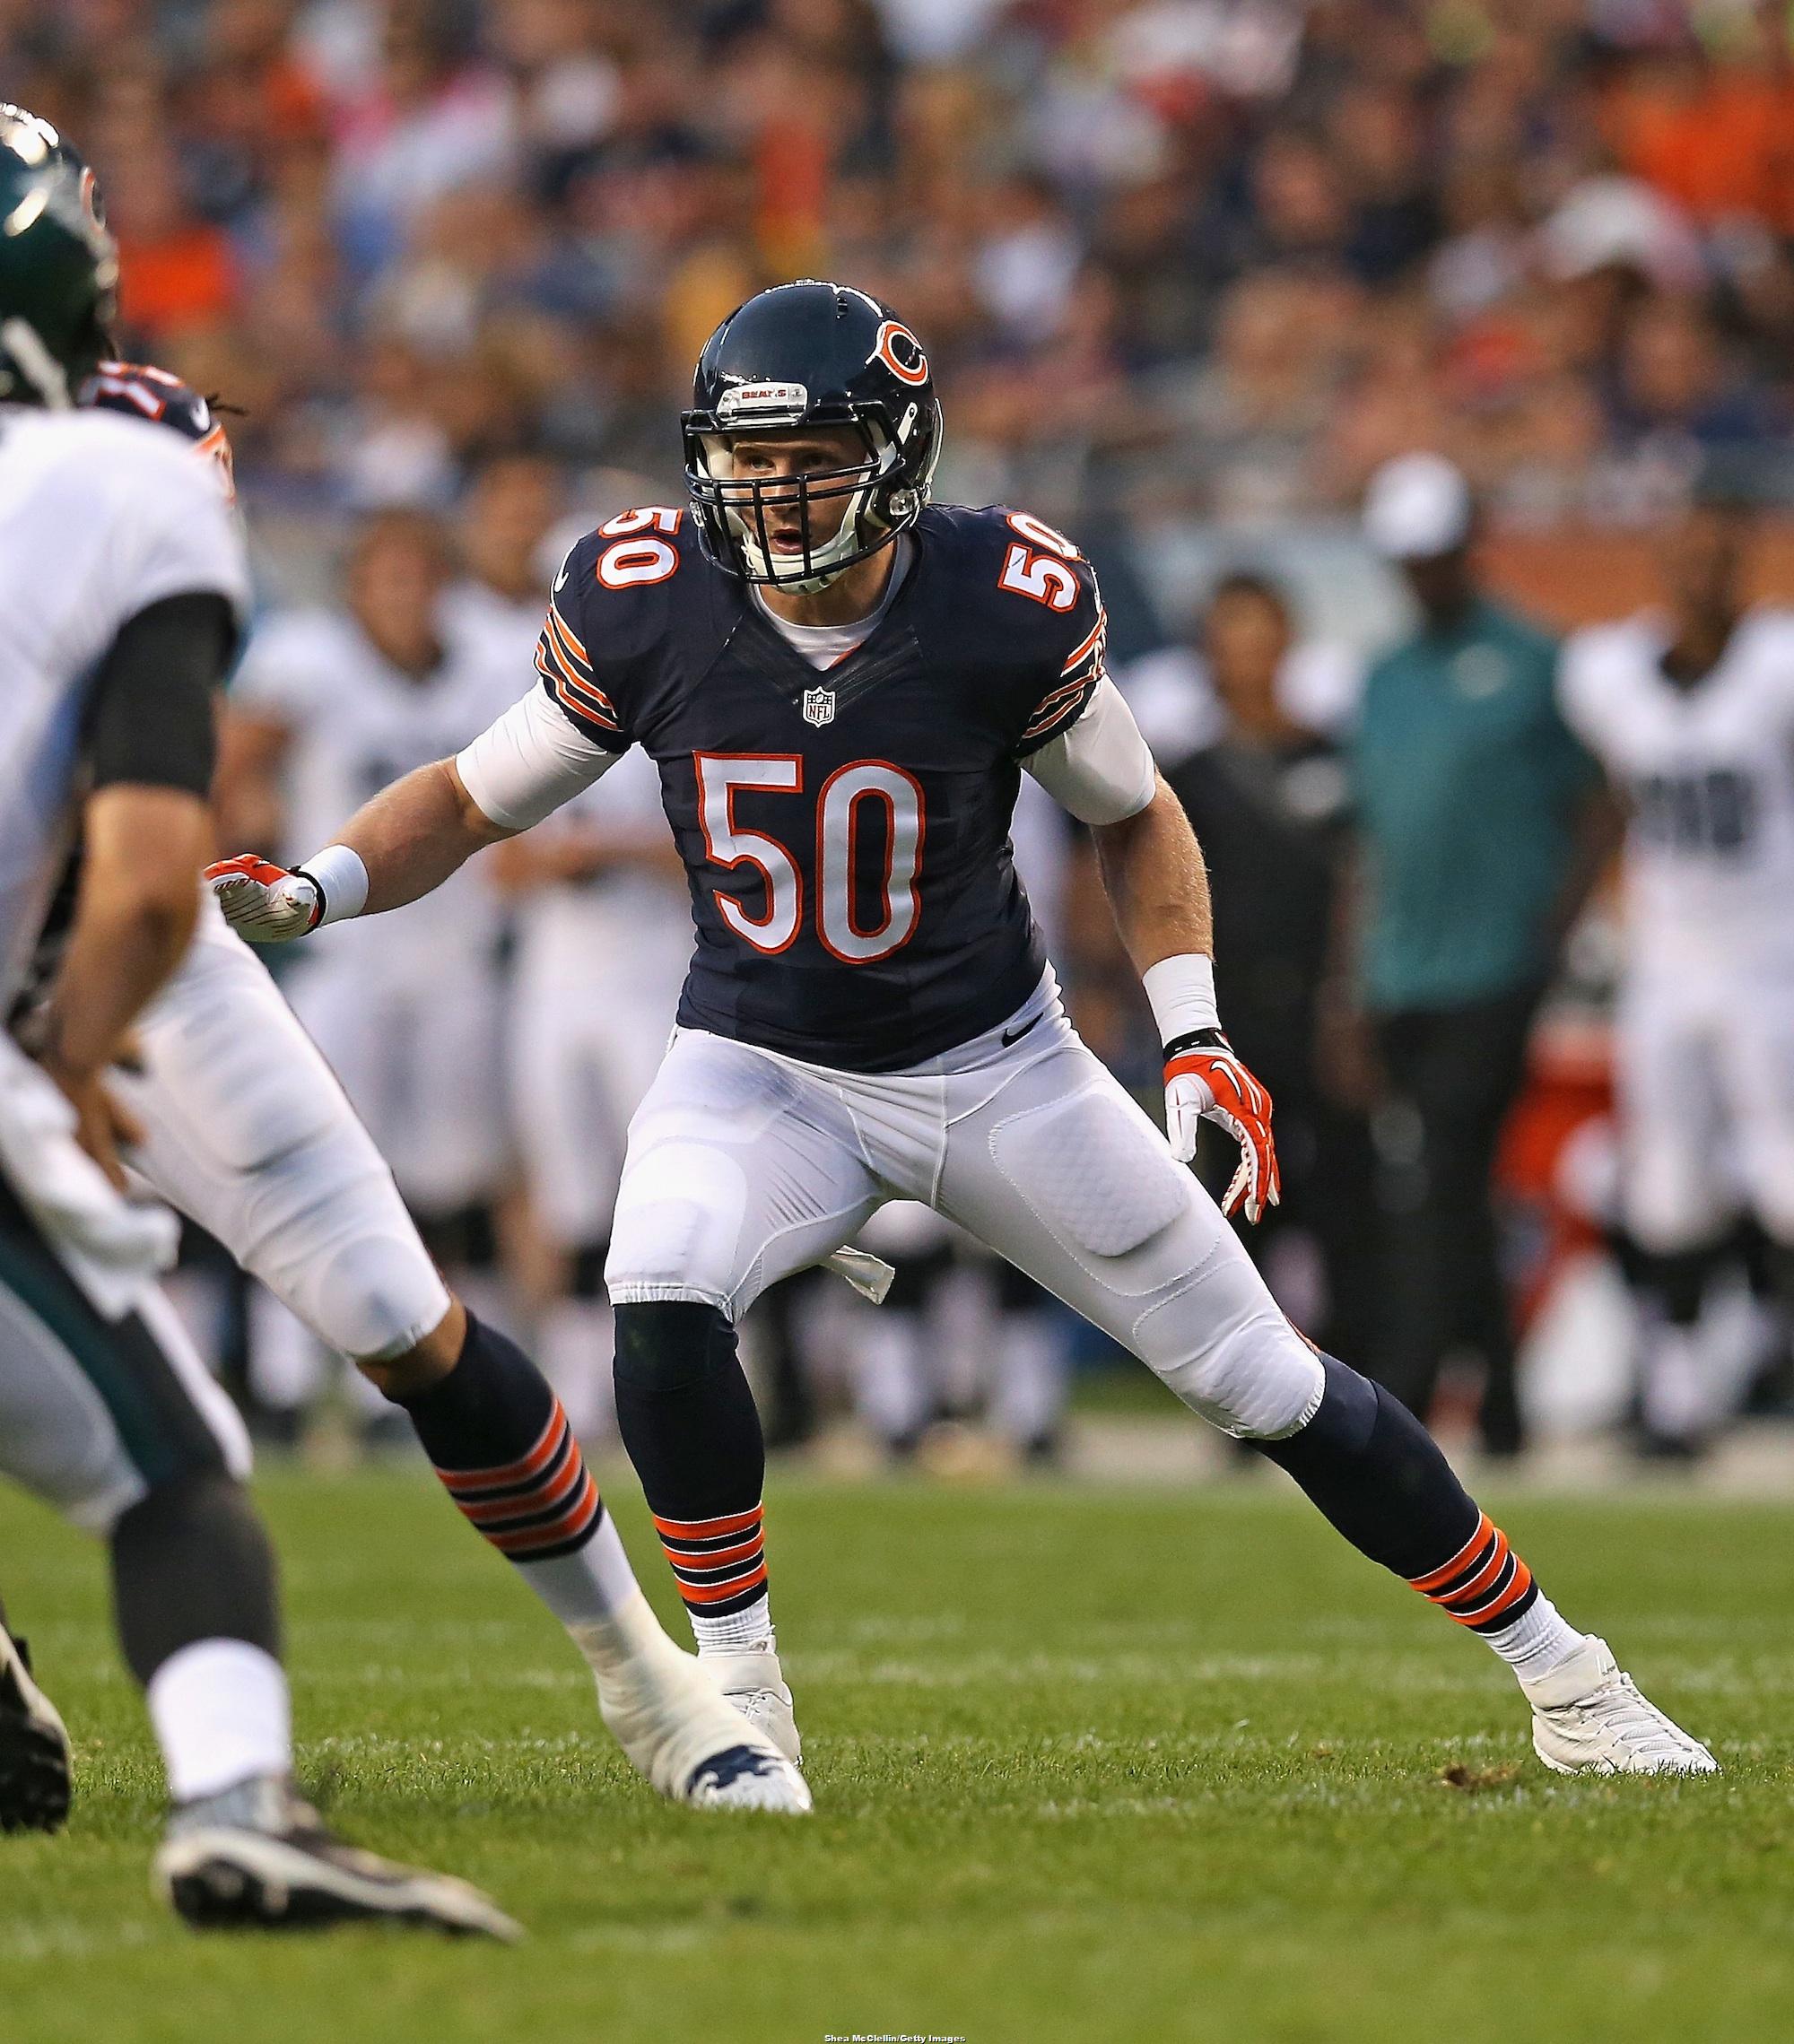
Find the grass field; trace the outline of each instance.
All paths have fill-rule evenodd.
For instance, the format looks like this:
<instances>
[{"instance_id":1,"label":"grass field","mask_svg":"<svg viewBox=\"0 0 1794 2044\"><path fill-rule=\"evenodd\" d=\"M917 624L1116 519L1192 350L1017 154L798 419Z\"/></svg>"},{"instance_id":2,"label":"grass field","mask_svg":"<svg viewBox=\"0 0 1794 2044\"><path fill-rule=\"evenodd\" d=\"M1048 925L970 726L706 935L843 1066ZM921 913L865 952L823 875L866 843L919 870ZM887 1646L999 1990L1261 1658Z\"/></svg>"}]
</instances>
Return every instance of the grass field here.
<instances>
[{"instance_id":1,"label":"grass field","mask_svg":"<svg viewBox=\"0 0 1794 2044\"><path fill-rule=\"evenodd\" d=\"M776 1483L769 1509L781 1636L805 1724L819 1814L808 1822L702 1816L658 1805L611 1748L560 1635L421 1477L273 1478L262 1489L286 1560L303 1776L352 1836L475 1877L530 1926L531 1939L509 1952L361 1932L324 1941L194 1940L145 1895L161 1786L136 1700L112 1655L97 1555L31 1505L0 1501L4 1590L77 1738L79 1814L61 1839L0 1841L0 2035L13 2044L529 2040L531 2044L809 2044L859 2031L1005 2040L1770 2040L1794 2035L1794 1543L1786 1514L1694 1499L1584 1504L1510 1499L1502 1519L1570 1614L1602 1625L1650 1692L1713 1743L1728 1772L1718 1783L1559 1783L1531 1761L1519 1696L1484 1649L1342 1546L1269 1481L1189 1495L1029 1487L997 1493ZM666 1585L624 1479L619 1518L658 1598Z\"/></svg>"}]
</instances>

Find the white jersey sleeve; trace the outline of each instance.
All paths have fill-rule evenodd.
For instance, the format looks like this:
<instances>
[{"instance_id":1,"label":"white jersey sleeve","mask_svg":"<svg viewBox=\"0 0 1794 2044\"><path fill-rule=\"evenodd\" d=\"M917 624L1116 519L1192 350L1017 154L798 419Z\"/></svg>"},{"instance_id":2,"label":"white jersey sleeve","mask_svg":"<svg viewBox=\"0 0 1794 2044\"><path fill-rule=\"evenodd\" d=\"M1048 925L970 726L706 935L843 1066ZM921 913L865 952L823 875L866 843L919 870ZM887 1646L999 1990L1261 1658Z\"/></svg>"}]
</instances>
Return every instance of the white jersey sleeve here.
<instances>
[{"instance_id":1,"label":"white jersey sleeve","mask_svg":"<svg viewBox=\"0 0 1794 2044\"><path fill-rule=\"evenodd\" d=\"M1557 692L1560 713L1573 734L1612 772L1620 763L1624 725L1637 692L1639 674L1651 671L1658 650L1649 621L1641 619L1590 627L1572 633L1563 643L1557 666Z\"/></svg>"},{"instance_id":2,"label":"white jersey sleeve","mask_svg":"<svg viewBox=\"0 0 1794 2044\"><path fill-rule=\"evenodd\" d=\"M116 478L132 491L119 556L120 579L117 591L121 622L169 597L196 593L215 594L228 600L240 627L248 614L250 593L240 522L233 507L223 499L211 466L194 458L190 444L164 431L159 442L134 448L124 474Z\"/></svg>"},{"instance_id":3,"label":"white jersey sleeve","mask_svg":"<svg viewBox=\"0 0 1794 2044\"><path fill-rule=\"evenodd\" d=\"M455 768L475 805L493 823L516 831L528 829L597 781L624 754L605 748L585 735L540 688L534 688L457 755Z\"/></svg>"},{"instance_id":4,"label":"white jersey sleeve","mask_svg":"<svg viewBox=\"0 0 1794 2044\"><path fill-rule=\"evenodd\" d=\"M1089 825L1116 823L1144 811L1153 801L1157 784L1157 767L1130 709L1112 680L1104 676L1080 717L1060 735L1023 759L1023 769L1074 816Z\"/></svg>"}]
</instances>

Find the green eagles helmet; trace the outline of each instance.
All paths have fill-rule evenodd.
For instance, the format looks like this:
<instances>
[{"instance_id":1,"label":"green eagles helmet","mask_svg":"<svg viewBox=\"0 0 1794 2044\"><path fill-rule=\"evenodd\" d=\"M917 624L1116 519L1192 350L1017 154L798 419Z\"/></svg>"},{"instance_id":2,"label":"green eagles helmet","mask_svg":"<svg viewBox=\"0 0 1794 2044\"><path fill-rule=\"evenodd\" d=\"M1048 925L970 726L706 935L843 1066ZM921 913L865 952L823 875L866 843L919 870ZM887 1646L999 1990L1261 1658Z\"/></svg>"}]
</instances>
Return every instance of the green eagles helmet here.
<instances>
[{"instance_id":1,"label":"green eagles helmet","mask_svg":"<svg viewBox=\"0 0 1794 2044\"><path fill-rule=\"evenodd\" d=\"M0 401L62 408L71 405L75 389L112 351L108 331L114 318L118 268L116 245L100 218L92 173L48 123L14 106L0 103Z\"/></svg>"}]
</instances>

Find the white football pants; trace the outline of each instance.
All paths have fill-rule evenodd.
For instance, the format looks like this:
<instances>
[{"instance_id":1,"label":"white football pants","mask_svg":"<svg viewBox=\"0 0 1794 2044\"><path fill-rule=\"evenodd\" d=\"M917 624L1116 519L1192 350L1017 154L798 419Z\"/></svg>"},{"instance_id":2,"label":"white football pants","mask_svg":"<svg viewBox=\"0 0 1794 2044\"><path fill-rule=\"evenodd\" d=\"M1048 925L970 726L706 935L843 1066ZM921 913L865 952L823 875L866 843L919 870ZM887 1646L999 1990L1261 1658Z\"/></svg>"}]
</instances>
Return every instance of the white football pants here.
<instances>
[{"instance_id":1,"label":"white football pants","mask_svg":"<svg viewBox=\"0 0 1794 2044\"><path fill-rule=\"evenodd\" d=\"M174 1227L167 1213L127 1205L74 1140L74 1113L46 1075L0 1033L0 1469L89 1531L102 1532L153 1488L187 1475L218 1469L242 1478L249 1468L249 1442L232 1405L206 1372L152 1277L173 1248Z\"/></svg>"},{"instance_id":2,"label":"white football pants","mask_svg":"<svg viewBox=\"0 0 1794 2044\"><path fill-rule=\"evenodd\" d=\"M231 932L208 896L187 957L137 1025L143 1070L114 1074L118 1094L147 1132L131 1160L140 1177L162 1198L205 1229L326 1344L352 1357L374 1360L402 1354L440 1322L449 1309L449 1295L407 1213L388 1170L327 1063L248 945Z\"/></svg>"},{"instance_id":3,"label":"white football pants","mask_svg":"<svg viewBox=\"0 0 1794 2044\"><path fill-rule=\"evenodd\" d=\"M1750 1212L1774 1240L1794 1245L1794 971L1756 975L1748 984L1694 972L1672 982L1666 975L1636 975L1624 987L1615 1021L1615 1079L1619 1116L1622 1205L1629 1231L1645 1248L1662 1254L1704 1247L1722 1234L1740 1212Z\"/></svg>"},{"instance_id":4,"label":"white football pants","mask_svg":"<svg viewBox=\"0 0 1794 2044\"><path fill-rule=\"evenodd\" d=\"M710 1303L736 1320L767 1285L840 1248L888 1199L927 1203L1019 1267L1148 1364L1189 1407L1238 1437L1283 1438L1304 1424L1319 1405L1324 1382L1320 1361L1281 1314L1214 1201L1171 1153L1164 1137L1069 1026L1050 976L1010 1022L925 1065L898 1074L855 1075L699 1031L678 1030L658 1076L632 1122L606 1277L616 1303L679 1299Z\"/></svg>"}]
</instances>

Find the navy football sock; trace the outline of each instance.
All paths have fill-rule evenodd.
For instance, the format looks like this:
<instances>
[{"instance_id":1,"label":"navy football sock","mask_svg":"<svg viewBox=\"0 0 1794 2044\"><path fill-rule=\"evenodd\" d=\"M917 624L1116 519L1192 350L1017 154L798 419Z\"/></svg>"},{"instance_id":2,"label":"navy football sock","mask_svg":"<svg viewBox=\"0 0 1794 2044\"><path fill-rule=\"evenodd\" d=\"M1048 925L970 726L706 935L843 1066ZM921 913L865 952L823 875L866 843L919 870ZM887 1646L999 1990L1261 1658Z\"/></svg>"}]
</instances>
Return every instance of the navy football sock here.
<instances>
[{"instance_id":1,"label":"navy football sock","mask_svg":"<svg viewBox=\"0 0 1794 2044\"><path fill-rule=\"evenodd\" d=\"M707 1646L754 1634L768 1593L762 1537L763 1440L759 1414L738 1359L735 1329L717 1309L692 1301L653 1301L617 1306L615 1381L618 1423L700 1641Z\"/></svg>"},{"instance_id":2,"label":"navy football sock","mask_svg":"<svg viewBox=\"0 0 1794 2044\"><path fill-rule=\"evenodd\" d=\"M1526 1614L1539 1596L1530 1570L1463 1488L1439 1447L1412 1413L1387 1390L1330 1357L1322 1357L1327 1384L1320 1405L1306 1426L1287 1439L1253 1443L1271 1460L1288 1472L1332 1525L1365 1554L1398 1575L1468 1628L1485 1634L1502 1631Z\"/></svg>"},{"instance_id":3,"label":"navy football sock","mask_svg":"<svg viewBox=\"0 0 1794 2044\"><path fill-rule=\"evenodd\" d=\"M518 1565L541 1563L576 1554L594 1539L605 1517L602 1502L558 1399L535 1364L513 1342L468 1314L462 1352L448 1374L420 1392L399 1398L438 1474L459 1509L490 1543Z\"/></svg>"}]
</instances>

